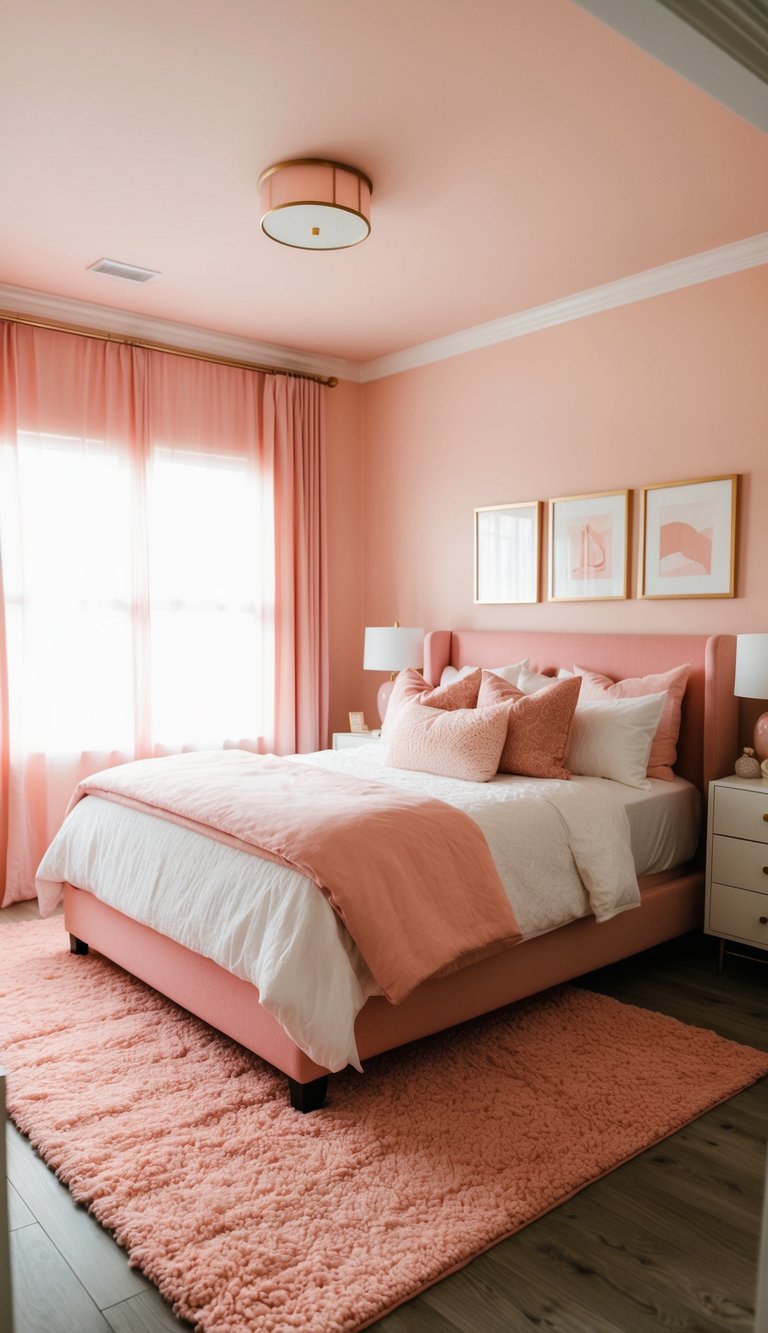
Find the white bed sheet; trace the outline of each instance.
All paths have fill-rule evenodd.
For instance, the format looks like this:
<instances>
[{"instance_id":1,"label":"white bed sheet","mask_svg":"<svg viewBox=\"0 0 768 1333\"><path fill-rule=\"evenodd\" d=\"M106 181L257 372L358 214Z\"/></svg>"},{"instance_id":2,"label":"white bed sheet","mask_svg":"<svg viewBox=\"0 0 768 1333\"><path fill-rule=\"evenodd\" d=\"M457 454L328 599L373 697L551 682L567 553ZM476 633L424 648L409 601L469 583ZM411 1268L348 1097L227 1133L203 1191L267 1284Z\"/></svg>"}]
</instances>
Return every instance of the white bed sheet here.
<instances>
[{"instance_id":1,"label":"white bed sheet","mask_svg":"<svg viewBox=\"0 0 768 1333\"><path fill-rule=\"evenodd\" d=\"M605 799L619 800L623 805L629 820L631 846L638 875L655 874L686 863L693 858L700 840L702 816L702 798L697 788L681 777L675 777L673 781L651 779L648 791L628 787L599 778L579 777L576 781L600 788Z\"/></svg>"},{"instance_id":2,"label":"white bed sheet","mask_svg":"<svg viewBox=\"0 0 768 1333\"><path fill-rule=\"evenodd\" d=\"M376 987L364 962L323 895L301 874L140 811L90 796L74 808L44 858L37 875L41 912L52 912L65 880L88 890L107 903L257 985L262 1003L310 1058L332 1070L359 1063L354 1037L354 1017ZM584 862L582 873L614 875L618 885L616 900L597 904L605 917L638 904L630 844L649 848L657 860L669 841L669 835L651 837L648 810L691 802L690 794L672 793L677 784L653 783L654 788L669 788L669 793L637 792L597 778L550 783L501 776L489 784L470 784L386 767L386 746L371 745L359 749L300 756L300 761L386 781L460 805L483 829L524 936L533 937L591 912L590 898L576 869L574 854ZM510 818L532 788L546 795L533 821ZM613 838L600 837L607 809L612 829L624 831ZM589 807L593 804L598 824L590 824ZM551 805L558 788L560 808ZM661 822L674 827L678 816Z\"/></svg>"}]
</instances>

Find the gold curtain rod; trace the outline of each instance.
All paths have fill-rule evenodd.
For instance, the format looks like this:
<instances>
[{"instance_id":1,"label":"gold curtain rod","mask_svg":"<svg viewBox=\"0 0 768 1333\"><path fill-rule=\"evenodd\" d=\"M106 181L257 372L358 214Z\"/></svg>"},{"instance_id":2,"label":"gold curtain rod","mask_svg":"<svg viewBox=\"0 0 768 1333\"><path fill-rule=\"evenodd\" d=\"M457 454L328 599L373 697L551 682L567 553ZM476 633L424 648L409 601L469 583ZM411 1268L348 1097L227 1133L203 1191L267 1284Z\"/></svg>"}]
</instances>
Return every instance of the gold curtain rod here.
<instances>
[{"instance_id":1,"label":"gold curtain rod","mask_svg":"<svg viewBox=\"0 0 768 1333\"><path fill-rule=\"evenodd\" d=\"M94 339L117 343L237 368L309 380L330 388L336 387L338 383L337 377L326 377L315 374L225 357L118 334L93 330L53 320L45 320L16 312L0 310L0 320L18 323L40 328L63 332Z\"/></svg>"}]
</instances>

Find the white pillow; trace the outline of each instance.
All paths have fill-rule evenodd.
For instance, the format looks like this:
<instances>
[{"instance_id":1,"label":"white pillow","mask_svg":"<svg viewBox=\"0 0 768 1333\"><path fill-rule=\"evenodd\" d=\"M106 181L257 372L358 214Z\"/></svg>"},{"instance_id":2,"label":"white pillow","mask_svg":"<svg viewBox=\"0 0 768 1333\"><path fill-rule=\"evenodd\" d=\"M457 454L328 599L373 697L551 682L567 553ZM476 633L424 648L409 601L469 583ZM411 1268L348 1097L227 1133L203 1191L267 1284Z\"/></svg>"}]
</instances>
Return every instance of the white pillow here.
<instances>
[{"instance_id":1,"label":"white pillow","mask_svg":"<svg viewBox=\"0 0 768 1333\"><path fill-rule=\"evenodd\" d=\"M649 753L666 698L665 692L634 699L578 703L574 714L569 749L566 764L572 774L608 778L630 786L648 790L650 786L646 773Z\"/></svg>"},{"instance_id":2,"label":"white pillow","mask_svg":"<svg viewBox=\"0 0 768 1333\"><path fill-rule=\"evenodd\" d=\"M520 662L507 666L489 669L509 683L516 686L519 673L528 666L529 659L527 658ZM458 669L448 665L441 674L440 686L449 684L470 674L478 668L468 665Z\"/></svg>"},{"instance_id":3,"label":"white pillow","mask_svg":"<svg viewBox=\"0 0 768 1333\"><path fill-rule=\"evenodd\" d=\"M555 682L556 677L527 669L527 662L519 673L518 680L510 683L516 684L518 689L528 695L533 694Z\"/></svg>"}]
</instances>

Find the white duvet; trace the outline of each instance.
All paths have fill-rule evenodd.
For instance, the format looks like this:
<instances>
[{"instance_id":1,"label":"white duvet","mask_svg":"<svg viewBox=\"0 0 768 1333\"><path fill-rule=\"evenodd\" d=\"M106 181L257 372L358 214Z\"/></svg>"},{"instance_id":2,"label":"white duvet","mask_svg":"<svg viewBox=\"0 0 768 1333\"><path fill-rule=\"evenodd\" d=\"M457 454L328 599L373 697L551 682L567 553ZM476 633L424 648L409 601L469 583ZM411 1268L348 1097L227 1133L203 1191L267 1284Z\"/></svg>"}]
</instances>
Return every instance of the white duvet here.
<instances>
[{"instance_id":1,"label":"white duvet","mask_svg":"<svg viewBox=\"0 0 768 1333\"><path fill-rule=\"evenodd\" d=\"M349 1063L361 1068L354 1038L354 1018L375 986L362 958L322 893L301 874L140 811L90 796L73 808L39 866L37 885L42 915L53 912L66 880L258 986L261 1002L302 1050L319 1064L335 1072ZM387 782L449 802L467 813L483 830L524 937L536 936L592 912L599 921L640 904L627 815L619 795L609 796L610 783L546 781L499 775L490 783L478 784L386 767L384 746L371 745L357 749L300 756L299 761Z\"/></svg>"}]
</instances>

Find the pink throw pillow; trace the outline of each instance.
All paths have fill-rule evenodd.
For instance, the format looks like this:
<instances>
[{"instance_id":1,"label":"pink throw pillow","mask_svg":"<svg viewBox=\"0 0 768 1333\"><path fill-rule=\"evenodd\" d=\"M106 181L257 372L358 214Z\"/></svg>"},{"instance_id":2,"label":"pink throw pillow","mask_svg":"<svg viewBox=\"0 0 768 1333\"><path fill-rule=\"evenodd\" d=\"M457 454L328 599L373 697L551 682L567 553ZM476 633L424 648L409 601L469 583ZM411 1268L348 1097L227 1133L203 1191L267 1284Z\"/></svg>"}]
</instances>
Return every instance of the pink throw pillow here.
<instances>
[{"instance_id":1,"label":"pink throw pillow","mask_svg":"<svg viewBox=\"0 0 768 1333\"><path fill-rule=\"evenodd\" d=\"M507 702L525 697L524 693L520 688L489 670L483 669L479 693L476 707L480 709L502 702Z\"/></svg>"},{"instance_id":2,"label":"pink throw pillow","mask_svg":"<svg viewBox=\"0 0 768 1333\"><path fill-rule=\"evenodd\" d=\"M666 691L667 696L651 747L647 767L647 777L673 781L674 775L673 768L677 758L677 744L681 721L682 702L690 671L690 665L686 664L666 672L614 682L608 677L574 665L573 671L582 677L581 700L589 701L636 698Z\"/></svg>"},{"instance_id":3,"label":"pink throw pillow","mask_svg":"<svg viewBox=\"0 0 768 1333\"><path fill-rule=\"evenodd\" d=\"M479 711L473 708L446 710L426 706L417 700L407 700L399 708L391 729L387 762L389 766L477 782L485 782L496 775L507 732L508 705L502 704Z\"/></svg>"},{"instance_id":4,"label":"pink throw pillow","mask_svg":"<svg viewBox=\"0 0 768 1333\"><path fill-rule=\"evenodd\" d=\"M425 705L443 710L470 709L476 706L483 671L478 668L470 674L443 686L432 688L421 673L410 667L398 673L383 724L382 734L388 738L394 718L404 702L418 698Z\"/></svg>"},{"instance_id":5,"label":"pink throw pillow","mask_svg":"<svg viewBox=\"0 0 768 1333\"><path fill-rule=\"evenodd\" d=\"M424 705L448 711L459 709L471 709L476 706L482 679L482 670L478 668L457 680L430 690L420 698L420 702Z\"/></svg>"},{"instance_id":6,"label":"pink throw pillow","mask_svg":"<svg viewBox=\"0 0 768 1333\"><path fill-rule=\"evenodd\" d=\"M576 676L552 683L528 695L484 670L478 700L478 710L507 699L509 708L508 729L498 771L539 778L569 779L570 775L564 763L569 749L572 722L581 684L580 678Z\"/></svg>"}]
</instances>

